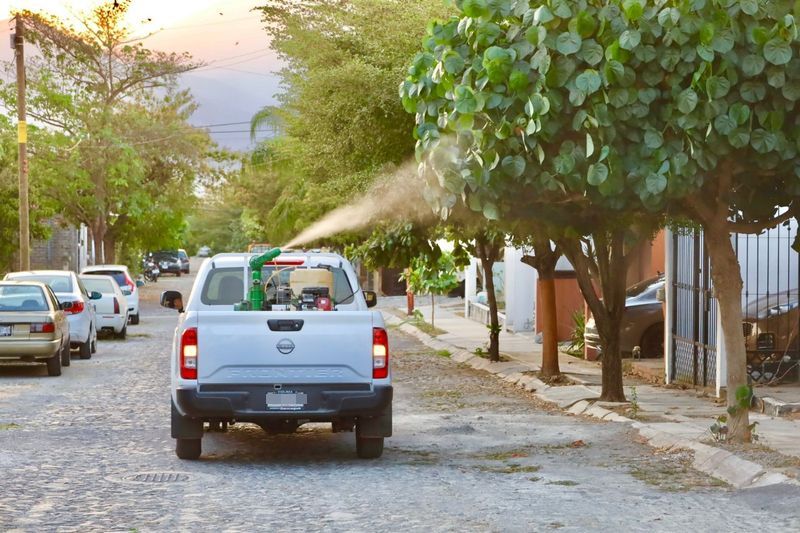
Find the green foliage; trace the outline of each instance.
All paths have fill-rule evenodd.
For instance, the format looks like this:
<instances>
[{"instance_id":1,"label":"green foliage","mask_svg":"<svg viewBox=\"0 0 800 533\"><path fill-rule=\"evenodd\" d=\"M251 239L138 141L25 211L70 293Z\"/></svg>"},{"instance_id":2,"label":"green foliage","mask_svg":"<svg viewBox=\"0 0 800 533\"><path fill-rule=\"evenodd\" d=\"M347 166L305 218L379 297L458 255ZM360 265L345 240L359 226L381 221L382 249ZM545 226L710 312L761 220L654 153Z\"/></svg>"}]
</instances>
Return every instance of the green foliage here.
<instances>
[{"instance_id":1,"label":"green foliage","mask_svg":"<svg viewBox=\"0 0 800 533\"><path fill-rule=\"evenodd\" d=\"M571 355L583 358L584 356L585 340L584 333L585 335L586 315L582 310L578 310L572 313L573 329L570 338L570 342L565 351Z\"/></svg>"},{"instance_id":2,"label":"green foliage","mask_svg":"<svg viewBox=\"0 0 800 533\"><path fill-rule=\"evenodd\" d=\"M404 276L411 290L417 294L439 295L446 294L458 286L457 269L452 254L442 253L435 262L431 263L419 257L413 261L409 270Z\"/></svg>"},{"instance_id":3,"label":"green foliage","mask_svg":"<svg viewBox=\"0 0 800 533\"><path fill-rule=\"evenodd\" d=\"M236 197L251 219L259 221L259 238L279 243L288 241L323 214L352 200L367 189L377 175L413 157L415 141L407 135L413 124L396 95L396 86L404 77L409 59L414 56L428 21L451 11L441 0L353 0L345 6L325 0L311 0L303 3L268 0L260 7L272 47L287 65L281 72L284 90L280 97L280 108L258 113L254 119L261 120L267 115L279 125L280 139L267 143L270 163L251 167L245 177L234 185L238 190ZM448 56L446 68L456 72L463 68L463 60L455 53ZM448 31L441 31L438 38L448 38ZM380 32L375 30L381 20Z\"/></svg>"},{"instance_id":4,"label":"green foliage","mask_svg":"<svg viewBox=\"0 0 800 533\"><path fill-rule=\"evenodd\" d=\"M702 1L613 0L601 3L585 0L571 2L506 0L494 2L456 2L461 15L431 25L421 52L399 89L406 109L416 113L417 154L437 195L430 200L435 209L444 213L460 198L474 211L496 219L521 204L559 199L613 211L631 209L662 210L716 178L721 162L727 159L735 162L737 185L731 188L731 210L748 219L763 219L800 192L797 137L800 130L800 114L793 112L800 97L800 58L793 0ZM464 68L446 67L443 62L457 54L463 60ZM446 166L436 153L448 149Z\"/></svg>"}]
</instances>

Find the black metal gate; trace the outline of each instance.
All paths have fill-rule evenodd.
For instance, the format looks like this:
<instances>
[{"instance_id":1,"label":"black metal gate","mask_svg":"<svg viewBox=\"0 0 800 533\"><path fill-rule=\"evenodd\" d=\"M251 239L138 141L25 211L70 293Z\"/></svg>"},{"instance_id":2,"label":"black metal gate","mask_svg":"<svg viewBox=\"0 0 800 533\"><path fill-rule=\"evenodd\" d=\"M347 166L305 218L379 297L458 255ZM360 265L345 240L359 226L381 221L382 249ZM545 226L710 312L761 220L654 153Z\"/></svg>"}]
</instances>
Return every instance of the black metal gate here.
<instances>
[{"instance_id":1,"label":"black metal gate","mask_svg":"<svg viewBox=\"0 0 800 533\"><path fill-rule=\"evenodd\" d=\"M793 222L756 235L734 235L733 242L739 259L743 283L742 305L743 315L743 331L747 353L747 370L752 383L774 383L797 380L800 349L797 338L800 331L800 301L797 296L800 285L800 265L797 252L793 250L792 245L797 234L797 224Z\"/></svg>"},{"instance_id":2,"label":"black metal gate","mask_svg":"<svg viewBox=\"0 0 800 533\"><path fill-rule=\"evenodd\" d=\"M697 386L707 387L716 386L716 359L717 305L713 295L708 256L705 249L704 236L699 230L679 229L673 232L672 248L673 276L671 288L672 308L672 349L670 371L670 382L682 383Z\"/></svg>"}]
</instances>

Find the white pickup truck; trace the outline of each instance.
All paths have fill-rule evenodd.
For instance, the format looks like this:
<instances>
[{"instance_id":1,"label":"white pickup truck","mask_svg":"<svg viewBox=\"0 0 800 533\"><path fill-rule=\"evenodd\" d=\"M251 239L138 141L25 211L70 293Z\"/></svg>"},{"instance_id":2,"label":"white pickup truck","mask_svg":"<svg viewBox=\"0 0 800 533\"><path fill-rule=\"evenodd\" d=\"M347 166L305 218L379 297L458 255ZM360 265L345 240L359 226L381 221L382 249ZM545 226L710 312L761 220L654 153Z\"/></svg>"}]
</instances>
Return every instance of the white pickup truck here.
<instances>
[{"instance_id":1,"label":"white pickup truck","mask_svg":"<svg viewBox=\"0 0 800 533\"><path fill-rule=\"evenodd\" d=\"M330 422L334 432L355 430L357 455L362 458L376 458L382 454L384 439L392 434L392 391L387 332L380 312L368 309L376 304L376 294L361 290L352 265L340 255L324 253L287 253L263 265L261 276L265 282L256 284L264 299L260 310L233 310L251 291L247 269L255 254L218 254L203 262L187 301L178 291L163 292L160 305L180 311L180 315L173 342L171 374L172 417L171 432L176 441L176 455L183 459L197 459L201 454L201 441L206 423L210 430L225 431L230 423L254 423L271 433L290 433L306 422Z\"/></svg>"}]
</instances>

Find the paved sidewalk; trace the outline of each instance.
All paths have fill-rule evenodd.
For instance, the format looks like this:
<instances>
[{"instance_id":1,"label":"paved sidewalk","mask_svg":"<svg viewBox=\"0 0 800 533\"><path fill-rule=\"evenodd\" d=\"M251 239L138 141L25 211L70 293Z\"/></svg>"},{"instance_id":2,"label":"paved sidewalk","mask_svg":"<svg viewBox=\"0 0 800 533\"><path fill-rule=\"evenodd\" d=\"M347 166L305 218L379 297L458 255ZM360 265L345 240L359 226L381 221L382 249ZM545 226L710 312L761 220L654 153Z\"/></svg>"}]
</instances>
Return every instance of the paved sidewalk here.
<instances>
[{"instance_id":1,"label":"paved sidewalk","mask_svg":"<svg viewBox=\"0 0 800 533\"><path fill-rule=\"evenodd\" d=\"M631 424L654 446L661 448L686 448L694 450L696 468L740 488L761 486L788 481L786 476L776 470L763 467L715 446L709 429L718 415L725 414L725 405L715 398L694 390L684 390L640 383L626 383L627 404L599 403L601 370L599 364L563 354L559 356L561 371L574 381L575 385L549 386L535 376L541 365L541 345L536 343L533 334L502 332L500 338L501 353L509 358L507 362L493 363L474 354L476 348L485 348L488 341L488 330L484 325L463 317L457 312L464 308L437 303L435 314L435 327L447 332L432 338L396 316L388 316L386 321L419 338L432 348L451 350L453 359L490 373L532 391L539 397L573 413L598 417L606 420ZM752 412L750 421L756 421L760 443L786 456L800 458L800 420ZM431 309L430 305L416 307L429 322ZM631 409L635 404L635 420Z\"/></svg>"}]
</instances>

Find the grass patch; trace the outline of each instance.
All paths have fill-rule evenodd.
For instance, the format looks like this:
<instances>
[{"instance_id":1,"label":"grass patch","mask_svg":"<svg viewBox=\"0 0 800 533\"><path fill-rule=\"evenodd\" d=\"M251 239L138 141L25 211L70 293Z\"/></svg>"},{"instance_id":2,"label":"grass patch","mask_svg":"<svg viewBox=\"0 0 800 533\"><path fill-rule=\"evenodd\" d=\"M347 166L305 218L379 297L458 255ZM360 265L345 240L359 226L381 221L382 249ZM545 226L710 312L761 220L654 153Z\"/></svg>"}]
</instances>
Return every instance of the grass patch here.
<instances>
[{"instance_id":1,"label":"grass patch","mask_svg":"<svg viewBox=\"0 0 800 533\"><path fill-rule=\"evenodd\" d=\"M473 352L473 354L479 357L489 360L490 358L489 353L485 349L481 348L476 348ZM499 362L510 362L511 360L510 358L502 354L500 354L499 358Z\"/></svg>"},{"instance_id":2,"label":"grass patch","mask_svg":"<svg viewBox=\"0 0 800 533\"><path fill-rule=\"evenodd\" d=\"M579 485L579 483L571 480L557 480L555 481L551 481L547 483L548 485L569 486L575 486Z\"/></svg>"},{"instance_id":3,"label":"grass patch","mask_svg":"<svg viewBox=\"0 0 800 533\"><path fill-rule=\"evenodd\" d=\"M526 449L514 449L505 451L490 453L476 455L475 458L497 461L505 461L511 459L529 457L531 453Z\"/></svg>"},{"instance_id":4,"label":"grass patch","mask_svg":"<svg viewBox=\"0 0 800 533\"><path fill-rule=\"evenodd\" d=\"M0 423L0 430L8 430L19 429L21 426L17 424L12 422L13 423Z\"/></svg>"},{"instance_id":5,"label":"grass patch","mask_svg":"<svg viewBox=\"0 0 800 533\"><path fill-rule=\"evenodd\" d=\"M452 356L452 352L446 349L441 349L443 350L438 350L434 352L434 354L440 357L449 358Z\"/></svg>"},{"instance_id":6,"label":"grass patch","mask_svg":"<svg viewBox=\"0 0 800 533\"><path fill-rule=\"evenodd\" d=\"M528 473L536 473L542 468L537 465L522 465L513 463L502 466L480 465L476 467L481 472L505 474Z\"/></svg>"}]
</instances>

